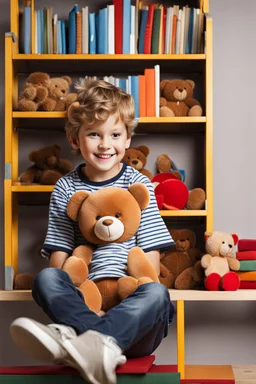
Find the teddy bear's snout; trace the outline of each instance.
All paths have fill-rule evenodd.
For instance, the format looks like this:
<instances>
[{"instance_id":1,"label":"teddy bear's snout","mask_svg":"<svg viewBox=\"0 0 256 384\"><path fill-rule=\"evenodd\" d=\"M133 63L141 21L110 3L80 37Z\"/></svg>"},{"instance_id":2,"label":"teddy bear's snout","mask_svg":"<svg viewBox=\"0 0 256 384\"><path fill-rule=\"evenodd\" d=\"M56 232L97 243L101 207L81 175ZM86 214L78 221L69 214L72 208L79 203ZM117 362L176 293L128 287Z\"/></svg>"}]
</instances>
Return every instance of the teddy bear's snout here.
<instances>
[{"instance_id":1,"label":"teddy bear's snout","mask_svg":"<svg viewBox=\"0 0 256 384\"><path fill-rule=\"evenodd\" d=\"M50 156L49 158L48 156L47 162L48 166L55 166L57 162L57 160L56 156Z\"/></svg>"},{"instance_id":2,"label":"teddy bear's snout","mask_svg":"<svg viewBox=\"0 0 256 384\"><path fill-rule=\"evenodd\" d=\"M133 164L135 165L138 164L138 160L133 160L132 163Z\"/></svg>"},{"instance_id":3,"label":"teddy bear's snout","mask_svg":"<svg viewBox=\"0 0 256 384\"><path fill-rule=\"evenodd\" d=\"M109 226L113 224L113 220L111 219L107 219L105 220L101 223L105 226Z\"/></svg>"}]
</instances>

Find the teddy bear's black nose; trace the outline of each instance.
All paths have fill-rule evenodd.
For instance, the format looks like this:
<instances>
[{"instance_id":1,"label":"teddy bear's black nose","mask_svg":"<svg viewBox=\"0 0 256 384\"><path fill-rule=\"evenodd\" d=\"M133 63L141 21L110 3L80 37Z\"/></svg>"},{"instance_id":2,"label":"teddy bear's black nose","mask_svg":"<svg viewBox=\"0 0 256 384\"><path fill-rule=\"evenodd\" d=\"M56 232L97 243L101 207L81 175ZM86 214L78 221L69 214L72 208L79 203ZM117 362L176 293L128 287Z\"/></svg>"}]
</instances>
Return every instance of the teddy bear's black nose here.
<instances>
[{"instance_id":1,"label":"teddy bear's black nose","mask_svg":"<svg viewBox=\"0 0 256 384\"><path fill-rule=\"evenodd\" d=\"M65 90L63 89L60 91L64 94L65 94Z\"/></svg>"},{"instance_id":2,"label":"teddy bear's black nose","mask_svg":"<svg viewBox=\"0 0 256 384\"><path fill-rule=\"evenodd\" d=\"M111 219L107 219L105 220L104 220L102 224L106 226L111 226L109 225L113 224L113 220Z\"/></svg>"},{"instance_id":3,"label":"teddy bear's black nose","mask_svg":"<svg viewBox=\"0 0 256 384\"><path fill-rule=\"evenodd\" d=\"M181 88L177 89L181 92L183 92L183 89Z\"/></svg>"},{"instance_id":4,"label":"teddy bear's black nose","mask_svg":"<svg viewBox=\"0 0 256 384\"><path fill-rule=\"evenodd\" d=\"M134 160L133 159L132 164L136 165L138 162L137 160Z\"/></svg>"},{"instance_id":5,"label":"teddy bear's black nose","mask_svg":"<svg viewBox=\"0 0 256 384\"><path fill-rule=\"evenodd\" d=\"M229 244L229 248L232 248L232 246L233 245Z\"/></svg>"}]
</instances>

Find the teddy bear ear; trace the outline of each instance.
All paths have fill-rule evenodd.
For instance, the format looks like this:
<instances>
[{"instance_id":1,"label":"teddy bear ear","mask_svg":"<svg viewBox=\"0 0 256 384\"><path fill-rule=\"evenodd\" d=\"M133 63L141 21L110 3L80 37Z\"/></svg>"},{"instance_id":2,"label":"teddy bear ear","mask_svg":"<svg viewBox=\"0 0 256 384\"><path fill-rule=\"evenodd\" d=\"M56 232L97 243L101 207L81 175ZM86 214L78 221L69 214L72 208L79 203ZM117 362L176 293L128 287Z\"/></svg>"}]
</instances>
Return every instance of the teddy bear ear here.
<instances>
[{"instance_id":1,"label":"teddy bear ear","mask_svg":"<svg viewBox=\"0 0 256 384\"><path fill-rule=\"evenodd\" d=\"M165 86L169 81L170 80L162 80L160 83L160 93L162 91Z\"/></svg>"},{"instance_id":2,"label":"teddy bear ear","mask_svg":"<svg viewBox=\"0 0 256 384\"><path fill-rule=\"evenodd\" d=\"M32 151L29 155L29 160L33 162L35 161L37 151Z\"/></svg>"},{"instance_id":3,"label":"teddy bear ear","mask_svg":"<svg viewBox=\"0 0 256 384\"><path fill-rule=\"evenodd\" d=\"M232 233L231 235L232 235L234 241L234 245L236 245L238 242L238 236L237 235Z\"/></svg>"},{"instance_id":4,"label":"teddy bear ear","mask_svg":"<svg viewBox=\"0 0 256 384\"><path fill-rule=\"evenodd\" d=\"M77 221L78 219L79 212L84 201L90 196L90 192L84 191L80 191L73 194L68 203L67 208L67 213L68 217L74 221Z\"/></svg>"},{"instance_id":5,"label":"teddy bear ear","mask_svg":"<svg viewBox=\"0 0 256 384\"><path fill-rule=\"evenodd\" d=\"M136 200L141 210L144 210L148 206L150 201L150 197L149 192L147 188L144 184L140 183L135 183L128 188L129 191L133 196Z\"/></svg>"},{"instance_id":6,"label":"teddy bear ear","mask_svg":"<svg viewBox=\"0 0 256 384\"><path fill-rule=\"evenodd\" d=\"M149 147L145 146L139 146L134 149L141 151L146 157L147 157L150 151Z\"/></svg>"},{"instance_id":7,"label":"teddy bear ear","mask_svg":"<svg viewBox=\"0 0 256 384\"><path fill-rule=\"evenodd\" d=\"M206 239L207 241L209 237L212 236L213 232L207 232L207 230L204 234L205 241Z\"/></svg>"},{"instance_id":8,"label":"teddy bear ear","mask_svg":"<svg viewBox=\"0 0 256 384\"><path fill-rule=\"evenodd\" d=\"M63 76L62 78L67 81L69 85L73 82L72 81L70 77L68 76Z\"/></svg>"},{"instance_id":9,"label":"teddy bear ear","mask_svg":"<svg viewBox=\"0 0 256 384\"><path fill-rule=\"evenodd\" d=\"M187 78L186 82L192 87L193 90L195 86L195 82L191 80L188 80Z\"/></svg>"}]
</instances>

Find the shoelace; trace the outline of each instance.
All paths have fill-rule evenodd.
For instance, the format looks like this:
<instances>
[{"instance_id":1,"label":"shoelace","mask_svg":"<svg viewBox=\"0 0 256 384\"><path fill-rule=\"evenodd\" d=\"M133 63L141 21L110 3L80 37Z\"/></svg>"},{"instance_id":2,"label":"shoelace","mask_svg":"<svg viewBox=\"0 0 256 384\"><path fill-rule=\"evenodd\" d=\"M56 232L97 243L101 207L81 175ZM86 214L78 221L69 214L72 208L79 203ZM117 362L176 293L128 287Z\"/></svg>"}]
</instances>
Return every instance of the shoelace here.
<instances>
[{"instance_id":1,"label":"shoelace","mask_svg":"<svg viewBox=\"0 0 256 384\"><path fill-rule=\"evenodd\" d=\"M59 325L55 325L51 324L47 326L54 332L59 334L61 340L64 341L68 339L71 339L75 337L75 336L68 327Z\"/></svg>"}]
</instances>

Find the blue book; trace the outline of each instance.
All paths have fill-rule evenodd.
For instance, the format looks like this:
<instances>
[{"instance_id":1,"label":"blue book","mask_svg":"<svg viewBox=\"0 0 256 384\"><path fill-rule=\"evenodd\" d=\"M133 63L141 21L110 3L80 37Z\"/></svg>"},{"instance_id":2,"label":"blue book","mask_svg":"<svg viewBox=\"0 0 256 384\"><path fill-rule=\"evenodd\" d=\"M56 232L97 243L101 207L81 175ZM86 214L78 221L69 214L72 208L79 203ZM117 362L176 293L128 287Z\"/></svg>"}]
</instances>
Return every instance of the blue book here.
<instances>
[{"instance_id":1,"label":"blue book","mask_svg":"<svg viewBox=\"0 0 256 384\"><path fill-rule=\"evenodd\" d=\"M62 50L62 37L61 24L61 20L58 20L57 23L57 54L61 54L63 53Z\"/></svg>"},{"instance_id":2,"label":"blue book","mask_svg":"<svg viewBox=\"0 0 256 384\"><path fill-rule=\"evenodd\" d=\"M108 9L106 8L104 8L99 11L98 24L98 48L97 53L102 54L108 54Z\"/></svg>"},{"instance_id":3,"label":"blue book","mask_svg":"<svg viewBox=\"0 0 256 384\"><path fill-rule=\"evenodd\" d=\"M147 11L146 9L141 11L141 20L140 24L139 37L138 52L139 54L143 54L144 52L144 46L145 32L147 20L148 14L148 9Z\"/></svg>"},{"instance_id":4,"label":"blue book","mask_svg":"<svg viewBox=\"0 0 256 384\"><path fill-rule=\"evenodd\" d=\"M99 37L98 39L99 33L99 16L97 13L95 16L95 23L96 39L96 53L98 53L99 49Z\"/></svg>"},{"instance_id":5,"label":"blue book","mask_svg":"<svg viewBox=\"0 0 256 384\"><path fill-rule=\"evenodd\" d=\"M190 12L189 25L188 32L188 36L186 48L186 54L188 54L192 53L192 48L193 36L193 32L194 14L194 8L191 8Z\"/></svg>"},{"instance_id":6,"label":"blue book","mask_svg":"<svg viewBox=\"0 0 256 384\"><path fill-rule=\"evenodd\" d=\"M124 78L120 78L119 82L119 86L122 90L123 89L124 92L126 92L126 79Z\"/></svg>"},{"instance_id":7,"label":"blue book","mask_svg":"<svg viewBox=\"0 0 256 384\"><path fill-rule=\"evenodd\" d=\"M71 54L75 54L76 52L76 14L78 11L78 6L76 3L73 8L69 13L69 42L68 53Z\"/></svg>"},{"instance_id":8,"label":"blue book","mask_svg":"<svg viewBox=\"0 0 256 384\"><path fill-rule=\"evenodd\" d=\"M41 12L40 8L37 12L37 46L38 54L42 54L42 40L41 33L42 35L41 20Z\"/></svg>"},{"instance_id":9,"label":"blue book","mask_svg":"<svg viewBox=\"0 0 256 384\"><path fill-rule=\"evenodd\" d=\"M89 13L89 53L92 54L96 54L96 32L95 17L95 13Z\"/></svg>"},{"instance_id":10,"label":"blue book","mask_svg":"<svg viewBox=\"0 0 256 384\"><path fill-rule=\"evenodd\" d=\"M62 54L66 54L66 35L65 20L61 20L61 34L62 50Z\"/></svg>"},{"instance_id":11,"label":"blue book","mask_svg":"<svg viewBox=\"0 0 256 384\"><path fill-rule=\"evenodd\" d=\"M30 54L31 52L31 7L25 6L24 8L23 23L24 49L24 53L26 54Z\"/></svg>"},{"instance_id":12,"label":"blue book","mask_svg":"<svg viewBox=\"0 0 256 384\"><path fill-rule=\"evenodd\" d=\"M131 0L123 0L123 54L129 54L130 52L130 43L131 23Z\"/></svg>"},{"instance_id":13,"label":"blue book","mask_svg":"<svg viewBox=\"0 0 256 384\"><path fill-rule=\"evenodd\" d=\"M138 76L131 76L131 95L132 95L134 99L135 109L135 117L138 118L139 118L139 83Z\"/></svg>"}]
</instances>

